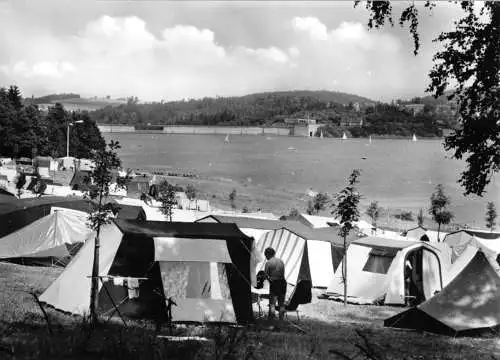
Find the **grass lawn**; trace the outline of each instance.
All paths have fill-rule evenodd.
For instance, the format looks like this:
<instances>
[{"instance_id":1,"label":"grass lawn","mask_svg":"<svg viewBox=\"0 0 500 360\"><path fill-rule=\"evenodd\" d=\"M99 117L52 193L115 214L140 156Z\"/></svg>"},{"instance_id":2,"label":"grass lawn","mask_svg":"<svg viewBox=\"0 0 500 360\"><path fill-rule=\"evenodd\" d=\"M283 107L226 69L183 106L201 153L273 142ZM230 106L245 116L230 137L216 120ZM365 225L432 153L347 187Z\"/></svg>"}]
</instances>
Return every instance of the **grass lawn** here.
<instances>
[{"instance_id":1,"label":"grass lawn","mask_svg":"<svg viewBox=\"0 0 500 360\"><path fill-rule=\"evenodd\" d=\"M50 335L41 312L29 291L41 292L57 277L62 269L33 267L4 263L0 263L0 346L13 350L13 355L0 350L0 359L188 359L192 358L229 359L342 359L330 350L340 351L352 359L359 352L355 344L366 346L357 331L367 336L373 359L500 359L500 340L494 337L472 338L453 338L431 334L383 328L384 319L402 310L401 308L351 305L345 306L340 303L328 300L321 300L314 296L312 303L301 307L301 320L297 322L295 315L290 313L287 322L270 332L271 323L266 320L257 320L256 324L243 329L210 327L187 327L175 329L176 333L204 336L214 340L216 345L201 345L197 343L174 343L156 338L153 324L129 320L127 329L117 321L102 325L87 339L87 327L80 318L70 316L48 309L54 335ZM299 331L293 324L298 324L303 331ZM357 359L367 358L360 355Z\"/></svg>"}]
</instances>

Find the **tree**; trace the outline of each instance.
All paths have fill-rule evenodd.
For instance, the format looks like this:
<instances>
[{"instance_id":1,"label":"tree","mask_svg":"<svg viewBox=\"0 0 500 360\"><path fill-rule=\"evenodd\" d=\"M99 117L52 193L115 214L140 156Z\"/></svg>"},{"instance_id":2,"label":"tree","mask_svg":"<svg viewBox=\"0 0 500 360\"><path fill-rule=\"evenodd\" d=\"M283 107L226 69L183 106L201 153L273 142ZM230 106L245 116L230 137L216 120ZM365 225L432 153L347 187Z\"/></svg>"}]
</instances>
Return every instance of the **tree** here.
<instances>
[{"instance_id":1,"label":"tree","mask_svg":"<svg viewBox=\"0 0 500 360\"><path fill-rule=\"evenodd\" d=\"M17 190L17 194L20 199L23 192L23 188L26 183L26 177L24 173L20 173L17 178L16 181L15 185Z\"/></svg>"},{"instance_id":2,"label":"tree","mask_svg":"<svg viewBox=\"0 0 500 360\"><path fill-rule=\"evenodd\" d=\"M359 183L358 178L361 172L359 169L354 169L349 177L348 184L344 189L337 193L335 198L336 202L333 206L334 208L332 212L336 217L340 219L341 226L338 234L343 238L344 259L342 263L342 274L344 286L344 305L347 305L347 289L348 285L347 280L347 237L352 229L354 228L354 222L359 220L360 213L359 212L358 207L361 197L356 186Z\"/></svg>"},{"instance_id":3,"label":"tree","mask_svg":"<svg viewBox=\"0 0 500 360\"><path fill-rule=\"evenodd\" d=\"M372 227L376 227L377 226L376 224L378 219L380 215L381 209L378 205L378 202L376 201L372 201L369 206L367 210L366 209L366 213L372 220Z\"/></svg>"},{"instance_id":4,"label":"tree","mask_svg":"<svg viewBox=\"0 0 500 360\"><path fill-rule=\"evenodd\" d=\"M446 93L448 100L457 100L460 126L445 138L445 150L453 150L453 156L458 159L465 157L467 165L458 181L465 190L465 195L472 194L483 195L485 188L490 182L493 175L500 170L500 144L498 114L498 99L500 95L500 1L483 1L479 15L474 10L474 1L461 1L460 5L465 14L455 22L455 30L441 33L435 41L440 43L442 49L433 56L434 65L429 75L431 82L426 90L436 98ZM387 20L393 26L392 9L389 1L369 1L365 2L370 14L368 28L379 28L384 26ZM418 30L419 12L413 1L402 12L399 20L400 26L409 23L414 42L414 54L418 53L420 42ZM436 2L427 0L425 4L426 8L432 9ZM361 0L355 0L356 7Z\"/></svg>"},{"instance_id":5,"label":"tree","mask_svg":"<svg viewBox=\"0 0 500 360\"><path fill-rule=\"evenodd\" d=\"M417 213L417 218L418 226L423 227L424 225L424 215L423 210L424 209L420 208L418 214Z\"/></svg>"},{"instance_id":6,"label":"tree","mask_svg":"<svg viewBox=\"0 0 500 360\"><path fill-rule=\"evenodd\" d=\"M438 224L438 237L437 235L438 243L440 240L439 236L440 234L441 225L450 223L454 216L452 212L446 208L451 202L450 198L444 194L443 184L438 184L435 189L435 192L431 196L431 205L429 209L429 214L432 215L433 220Z\"/></svg>"},{"instance_id":7,"label":"tree","mask_svg":"<svg viewBox=\"0 0 500 360\"><path fill-rule=\"evenodd\" d=\"M313 199L308 201L308 207L306 211L307 214L311 215L315 215L319 213L320 211L324 210L327 203L328 203L329 199L328 195L325 193L319 192L319 193L315 195Z\"/></svg>"},{"instance_id":8,"label":"tree","mask_svg":"<svg viewBox=\"0 0 500 360\"><path fill-rule=\"evenodd\" d=\"M196 198L196 191L195 187L191 184L188 184L186 187L185 191L186 195L190 202L189 206L191 209L191 201L195 200ZM195 206L196 204L196 208L198 208L197 203L196 201Z\"/></svg>"},{"instance_id":9,"label":"tree","mask_svg":"<svg viewBox=\"0 0 500 360\"><path fill-rule=\"evenodd\" d=\"M159 186L159 194L158 199L161 203L160 210L164 215L168 217L170 222L172 222L173 209L177 204L175 193L175 187L166 180L163 180Z\"/></svg>"},{"instance_id":10,"label":"tree","mask_svg":"<svg viewBox=\"0 0 500 360\"><path fill-rule=\"evenodd\" d=\"M91 319L93 326L97 325L98 321L97 309L98 305L99 273L99 261L100 237L101 227L106 224L110 223L113 212L113 205L108 204L104 204L104 199L109 195L109 191L112 179L112 170L118 170L121 166L121 162L116 152L120 147L119 142L111 141L106 148L92 151L91 158L95 165L89 177L85 179L89 186L89 194L92 199L97 199L97 207L89 216L89 222L91 229L96 232L94 247L94 256L92 270L90 311ZM125 187L128 179L118 178L116 183L120 187Z\"/></svg>"},{"instance_id":11,"label":"tree","mask_svg":"<svg viewBox=\"0 0 500 360\"><path fill-rule=\"evenodd\" d=\"M36 181L33 191L36 195L37 193L37 197L41 197L44 193L47 187L47 185L45 181L43 179L39 178Z\"/></svg>"},{"instance_id":12,"label":"tree","mask_svg":"<svg viewBox=\"0 0 500 360\"><path fill-rule=\"evenodd\" d=\"M486 227L492 231L496 228L496 221L497 215L496 208L494 202L488 202L487 205L487 209L486 216L485 221L486 219Z\"/></svg>"},{"instance_id":13,"label":"tree","mask_svg":"<svg viewBox=\"0 0 500 360\"><path fill-rule=\"evenodd\" d=\"M236 197L236 189L233 189L231 193L229 195L229 199L231 206L232 209L236 209L235 201Z\"/></svg>"}]
</instances>

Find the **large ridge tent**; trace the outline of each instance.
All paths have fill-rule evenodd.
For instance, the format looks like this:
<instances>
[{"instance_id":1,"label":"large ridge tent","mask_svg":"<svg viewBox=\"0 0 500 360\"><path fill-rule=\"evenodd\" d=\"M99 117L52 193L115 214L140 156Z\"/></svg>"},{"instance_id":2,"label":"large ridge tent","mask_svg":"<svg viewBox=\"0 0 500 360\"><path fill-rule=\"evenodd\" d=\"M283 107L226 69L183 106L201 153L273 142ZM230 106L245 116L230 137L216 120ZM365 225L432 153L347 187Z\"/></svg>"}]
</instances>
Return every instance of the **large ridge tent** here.
<instances>
[{"instance_id":1,"label":"large ridge tent","mask_svg":"<svg viewBox=\"0 0 500 360\"><path fill-rule=\"evenodd\" d=\"M329 285L335 270L343 257L342 239L338 234L338 228L334 227L327 228L313 229L299 223L288 222L284 227L268 232L258 240L256 247L262 254L268 246L275 249L277 257L281 259L285 264L285 276L288 283L293 285L297 284L300 280L310 281L313 287L321 287L325 288ZM355 234L351 234L347 239L348 243L358 238Z\"/></svg>"},{"instance_id":2,"label":"large ridge tent","mask_svg":"<svg viewBox=\"0 0 500 360\"><path fill-rule=\"evenodd\" d=\"M385 320L383 326L399 328L413 329L455 336L460 335L468 335L500 327L500 276L498 264L490 262L481 251L476 250L476 254L466 267L440 293L419 305Z\"/></svg>"},{"instance_id":3,"label":"large ridge tent","mask_svg":"<svg viewBox=\"0 0 500 360\"><path fill-rule=\"evenodd\" d=\"M500 233L465 229L447 234L444 239L443 242L451 247L452 251L452 262L455 262L457 258L459 258L467 245L473 246L482 250L486 256L493 259L497 259L498 254L500 254Z\"/></svg>"},{"instance_id":4,"label":"large ridge tent","mask_svg":"<svg viewBox=\"0 0 500 360\"><path fill-rule=\"evenodd\" d=\"M91 231L87 224L87 214L73 210L67 211L61 209L41 218L22 228L1 238L0 239L0 259L7 259L11 261L20 262L24 264L36 264L41 265L46 264L65 265L70 257L75 254L79 247L84 242Z\"/></svg>"},{"instance_id":5,"label":"large ridge tent","mask_svg":"<svg viewBox=\"0 0 500 360\"><path fill-rule=\"evenodd\" d=\"M165 299L171 299L177 304L172 307L172 321L177 322L247 322L252 319L250 283L250 251L253 240L245 235L233 224L162 222L144 222L117 219L101 228L101 241L99 266L102 282L99 289L99 313L112 314L114 310L113 303L118 304L119 312L131 317L152 318L158 319L165 315ZM60 276L41 296L40 300L60 310L76 314L84 314L89 311L92 264L95 236L91 235L85 244Z\"/></svg>"},{"instance_id":6,"label":"large ridge tent","mask_svg":"<svg viewBox=\"0 0 500 360\"><path fill-rule=\"evenodd\" d=\"M425 242L396 240L373 237L367 237L351 243L347 251L347 277L348 301L352 303L365 304L381 303L402 305L406 303L406 296L415 297L417 301L429 298L437 291L441 290L443 286L445 269L448 265L449 250L443 244L436 244L430 245ZM333 299L339 299L344 296L343 265L338 267L324 296ZM412 264L410 289L405 289L405 265L407 260Z\"/></svg>"}]
</instances>

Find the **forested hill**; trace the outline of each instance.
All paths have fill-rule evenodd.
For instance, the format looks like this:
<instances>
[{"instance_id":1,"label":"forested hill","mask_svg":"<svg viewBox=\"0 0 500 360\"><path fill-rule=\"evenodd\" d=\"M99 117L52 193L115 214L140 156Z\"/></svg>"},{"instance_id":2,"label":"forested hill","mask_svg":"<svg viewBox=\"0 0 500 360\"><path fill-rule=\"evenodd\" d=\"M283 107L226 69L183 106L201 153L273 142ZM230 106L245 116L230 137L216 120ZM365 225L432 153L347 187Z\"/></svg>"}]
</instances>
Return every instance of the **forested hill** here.
<instances>
[{"instance_id":1,"label":"forested hill","mask_svg":"<svg viewBox=\"0 0 500 360\"><path fill-rule=\"evenodd\" d=\"M92 118L99 123L116 123L138 125L142 124L161 125L182 124L201 125L269 125L288 117L310 117L322 121L334 120L352 113L352 117L357 115L352 105L357 103L361 108L374 104L371 100L355 95L338 92L320 91L285 91L283 92L270 92L254 94L238 97L224 97L193 99L178 101L146 103L141 104L137 98L130 98L126 104L113 107L109 106L91 113Z\"/></svg>"},{"instance_id":2,"label":"forested hill","mask_svg":"<svg viewBox=\"0 0 500 360\"><path fill-rule=\"evenodd\" d=\"M270 92L258 93L242 96L241 98L245 100L250 101L256 100L263 97L306 97L315 98L321 101L326 102L331 102L346 105L350 103L371 103L374 101L367 98L353 94L351 94L333 91L323 91L298 90L294 91L284 91Z\"/></svg>"}]
</instances>

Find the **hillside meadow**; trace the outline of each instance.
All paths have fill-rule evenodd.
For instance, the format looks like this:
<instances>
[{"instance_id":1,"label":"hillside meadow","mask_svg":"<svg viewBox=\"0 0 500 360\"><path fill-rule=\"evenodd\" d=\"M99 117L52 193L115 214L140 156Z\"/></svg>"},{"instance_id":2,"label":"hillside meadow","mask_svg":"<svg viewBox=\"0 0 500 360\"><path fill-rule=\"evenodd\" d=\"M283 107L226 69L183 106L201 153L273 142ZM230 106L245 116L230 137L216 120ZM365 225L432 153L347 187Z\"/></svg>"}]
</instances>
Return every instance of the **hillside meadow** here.
<instances>
[{"instance_id":1,"label":"hillside meadow","mask_svg":"<svg viewBox=\"0 0 500 360\"><path fill-rule=\"evenodd\" d=\"M60 273L62 269L31 267L7 263L0 263L0 286L3 290L0 296L0 359L227 359L427 359L500 359L500 342L498 338L486 336L479 338L454 338L431 334L383 328L383 320L403 309L394 307L344 305L333 301L319 299L314 295L312 303L300 307L300 321L293 312L288 314L288 320L282 324L270 322L264 319L257 319L255 324L245 327L192 326L175 328L174 334L206 337L211 341L206 344L198 342L171 342L157 337L152 322L127 319L127 328L116 319L101 325L88 336L88 326L81 318L66 315L46 307L53 335L49 331L41 311L30 292L41 293ZM169 334L168 330L164 328L161 334ZM361 349L366 351L366 355L360 355Z\"/></svg>"}]
</instances>

